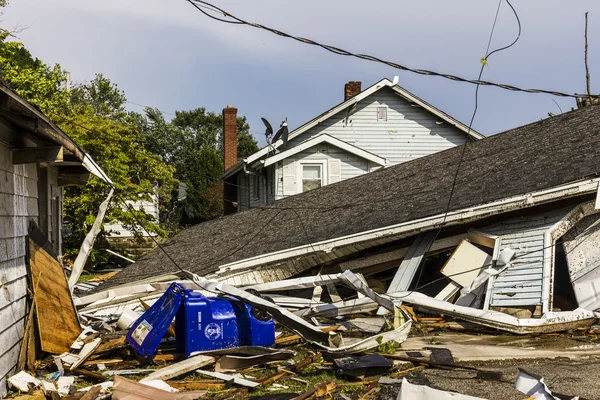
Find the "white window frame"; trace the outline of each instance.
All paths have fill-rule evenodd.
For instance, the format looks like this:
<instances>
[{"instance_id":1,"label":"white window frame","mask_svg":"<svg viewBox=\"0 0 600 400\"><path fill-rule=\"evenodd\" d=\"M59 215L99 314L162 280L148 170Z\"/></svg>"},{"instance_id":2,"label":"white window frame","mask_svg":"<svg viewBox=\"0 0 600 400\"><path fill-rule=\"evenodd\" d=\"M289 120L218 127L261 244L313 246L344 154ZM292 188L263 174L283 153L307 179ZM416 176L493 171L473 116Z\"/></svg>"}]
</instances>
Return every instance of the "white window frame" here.
<instances>
[{"instance_id":1,"label":"white window frame","mask_svg":"<svg viewBox=\"0 0 600 400\"><path fill-rule=\"evenodd\" d=\"M303 193L303 166L312 165L319 165L321 168L321 177L322 183L321 187L328 185L328 179L327 160L306 160L304 161L296 161L297 167L296 173L297 187L297 193Z\"/></svg>"}]
</instances>

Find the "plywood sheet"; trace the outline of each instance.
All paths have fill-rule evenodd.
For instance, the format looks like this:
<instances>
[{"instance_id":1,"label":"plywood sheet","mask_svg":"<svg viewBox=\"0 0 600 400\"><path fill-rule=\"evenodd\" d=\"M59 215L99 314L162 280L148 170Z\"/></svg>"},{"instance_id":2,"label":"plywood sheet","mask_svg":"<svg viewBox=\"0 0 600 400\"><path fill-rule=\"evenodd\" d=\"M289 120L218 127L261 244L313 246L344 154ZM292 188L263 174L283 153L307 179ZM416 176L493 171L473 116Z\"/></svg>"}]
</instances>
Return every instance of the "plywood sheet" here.
<instances>
[{"instance_id":1,"label":"plywood sheet","mask_svg":"<svg viewBox=\"0 0 600 400\"><path fill-rule=\"evenodd\" d=\"M69 351L71 345L79 335L81 330L77 316L68 287L67 281L62 268L58 261L30 239L29 240L30 270L33 288L38 288L34 290L37 323L42 350L52 354L59 354Z\"/></svg>"}]
</instances>

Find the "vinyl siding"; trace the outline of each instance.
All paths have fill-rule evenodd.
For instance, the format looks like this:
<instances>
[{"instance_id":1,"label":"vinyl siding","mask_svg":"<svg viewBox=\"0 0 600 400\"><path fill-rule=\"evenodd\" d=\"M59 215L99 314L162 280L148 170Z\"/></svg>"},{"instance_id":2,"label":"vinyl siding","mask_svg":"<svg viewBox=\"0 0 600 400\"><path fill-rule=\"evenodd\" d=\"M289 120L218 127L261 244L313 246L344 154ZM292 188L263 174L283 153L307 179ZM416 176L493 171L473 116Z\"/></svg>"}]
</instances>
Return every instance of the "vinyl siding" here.
<instances>
[{"instance_id":1,"label":"vinyl siding","mask_svg":"<svg viewBox=\"0 0 600 400\"><path fill-rule=\"evenodd\" d=\"M14 372L24 328L26 309L27 270L26 263L26 239L29 221L32 217L37 223L38 215L38 181L36 164L12 165L12 155L9 147L0 142L0 322L0 389L0 397L6 396L6 379L9 374Z\"/></svg>"},{"instance_id":2,"label":"vinyl siding","mask_svg":"<svg viewBox=\"0 0 600 400\"><path fill-rule=\"evenodd\" d=\"M420 107L414 106L396 94L389 88L384 88L357 103L355 111L349 115L346 110L339 113L291 140L288 147L294 146L321 133L325 133L382 157L387 160L387 167L450 148L464 143L466 137L465 133L445 122L440 124L441 120ZM378 107L387 107L387 121L378 121L377 114Z\"/></svg>"},{"instance_id":3,"label":"vinyl siding","mask_svg":"<svg viewBox=\"0 0 600 400\"><path fill-rule=\"evenodd\" d=\"M482 232L500 236L500 249L510 248L516 251L517 260L504 272L494 280L490 300L490 306L505 307L516 306L520 307L542 305L543 293L545 289L543 285L544 277L544 248L552 243L547 243L546 234L550 228L567 215L571 208L566 208L544 214L515 218L481 229Z\"/></svg>"},{"instance_id":4,"label":"vinyl siding","mask_svg":"<svg viewBox=\"0 0 600 400\"><path fill-rule=\"evenodd\" d=\"M363 174L369 172L369 161L328 144L319 144L303 152L298 153L292 157L295 163L302 162L318 161L339 160L340 162L341 180L349 179ZM284 197L283 190L283 172L281 164L277 164L275 169L276 185L276 199L280 199Z\"/></svg>"}]
</instances>

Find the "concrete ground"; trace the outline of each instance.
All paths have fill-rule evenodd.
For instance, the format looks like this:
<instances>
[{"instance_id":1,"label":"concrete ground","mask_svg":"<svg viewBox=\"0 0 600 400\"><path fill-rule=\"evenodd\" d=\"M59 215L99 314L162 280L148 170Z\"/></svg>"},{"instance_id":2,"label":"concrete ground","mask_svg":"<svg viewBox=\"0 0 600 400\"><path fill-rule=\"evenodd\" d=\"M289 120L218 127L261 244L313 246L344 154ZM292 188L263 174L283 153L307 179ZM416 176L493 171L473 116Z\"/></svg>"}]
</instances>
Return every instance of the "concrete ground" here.
<instances>
[{"instance_id":1,"label":"concrete ground","mask_svg":"<svg viewBox=\"0 0 600 400\"><path fill-rule=\"evenodd\" d=\"M461 363L461 365L467 365L490 371L497 371L502 373L501 381L487 380L481 380L476 377L476 372L455 370L428 369L410 374L406 377L410 383L425 385L437 389L446 390L490 400L522 400L527 397L515 389L514 385L518 372L519 366L527 371L544 377L550 389L557 393L574 396L578 396L582 399L600 399L600 359L575 360L537 360L469 363ZM400 387L396 385L383 385L379 394L379 399L396 399Z\"/></svg>"},{"instance_id":2,"label":"concrete ground","mask_svg":"<svg viewBox=\"0 0 600 400\"><path fill-rule=\"evenodd\" d=\"M407 380L414 384L426 385L434 388L492 400L521 400L527 397L515 389L514 384L520 368L544 378L550 389L558 393L589 399L600 399L600 346L596 337L582 334L547 335L525 336L460 334L443 332L438 334L410 338L403 343L397 355L406 355L406 352L418 352L427 358L432 352L426 348L436 347L449 349L456 363L460 365L476 367L482 370L499 372L502 380L487 380L479 379L475 371L453 369L449 370L429 368L407 375ZM379 395L379 399L395 399L399 390L399 385L383 385Z\"/></svg>"}]
</instances>

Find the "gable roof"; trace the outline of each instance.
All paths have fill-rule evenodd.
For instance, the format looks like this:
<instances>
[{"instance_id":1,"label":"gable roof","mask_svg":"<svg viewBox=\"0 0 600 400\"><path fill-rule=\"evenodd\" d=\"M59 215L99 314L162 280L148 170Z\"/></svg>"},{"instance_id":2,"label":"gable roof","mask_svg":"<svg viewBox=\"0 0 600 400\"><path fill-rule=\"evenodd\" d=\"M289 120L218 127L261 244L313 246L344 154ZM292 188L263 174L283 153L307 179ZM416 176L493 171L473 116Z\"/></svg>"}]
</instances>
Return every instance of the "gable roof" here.
<instances>
[{"instance_id":1,"label":"gable roof","mask_svg":"<svg viewBox=\"0 0 600 400\"><path fill-rule=\"evenodd\" d=\"M280 200L269 205L199 224L183 231L166 242L163 247L182 267L203 276L218 271L220 266L255 265L269 261L310 254L319 251L325 255L347 243L365 243L357 240L373 240L379 243L402 229L415 231L431 229L440 223L448 204L448 196L454 183L454 189L447 222L462 221L470 217L492 216L491 207L498 213L531 206L558 199L589 194L597 190L600 173L600 106L590 106L573 111L470 143L455 181L456 168L464 150L460 146ZM160 249L155 249L107 282L106 287L177 271ZM373 199L372 193L378 193L377 201Z\"/></svg>"},{"instance_id":2,"label":"gable roof","mask_svg":"<svg viewBox=\"0 0 600 400\"><path fill-rule=\"evenodd\" d=\"M328 143L345 151L372 162L385 167L386 159L329 135L324 133L305 141L291 148L281 152L264 160L264 165L265 167L303 151L322 143Z\"/></svg>"},{"instance_id":3,"label":"gable roof","mask_svg":"<svg viewBox=\"0 0 600 400\"><path fill-rule=\"evenodd\" d=\"M337 105L297 128L289 134L288 140L291 140L322 122L356 104L367 97L380 90L387 87L391 88L395 93L406 100L419 106L440 118L444 121L464 132L474 139L481 139L485 137L473 129L469 130L468 126L464 124L405 89L394 83L388 79L384 78L361 92L357 95ZM283 140L278 141L262 148L239 163L225 171L224 177L227 178L242 169L242 163L251 164L264 157L270 152L278 148L283 144Z\"/></svg>"}]
</instances>

